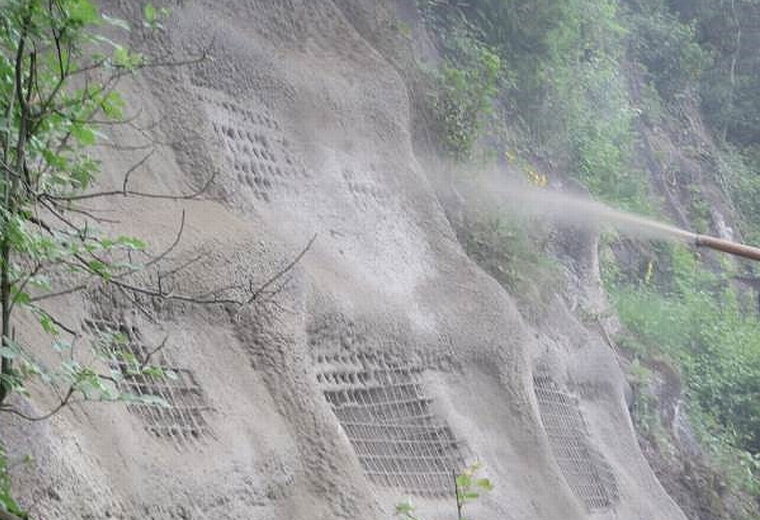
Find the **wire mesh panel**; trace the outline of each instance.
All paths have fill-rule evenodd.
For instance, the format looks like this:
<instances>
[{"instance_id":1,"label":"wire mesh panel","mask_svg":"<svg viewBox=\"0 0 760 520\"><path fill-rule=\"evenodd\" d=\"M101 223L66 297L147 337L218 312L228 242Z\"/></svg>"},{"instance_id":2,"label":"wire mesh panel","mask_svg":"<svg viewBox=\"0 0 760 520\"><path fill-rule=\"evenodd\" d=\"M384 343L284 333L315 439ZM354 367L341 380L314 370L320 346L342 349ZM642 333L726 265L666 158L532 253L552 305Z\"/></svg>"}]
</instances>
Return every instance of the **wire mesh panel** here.
<instances>
[{"instance_id":1,"label":"wire mesh panel","mask_svg":"<svg viewBox=\"0 0 760 520\"><path fill-rule=\"evenodd\" d=\"M101 320L90 320L85 323L92 333L108 338L113 338L115 334L121 335L124 341L112 348L117 354L112 357L112 369L118 369L123 377L118 382L119 391L141 397L156 397L164 401L167 406L163 406L137 402L128 405L129 410L142 418L148 431L159 437L179 442L196 440L206 435L211 435L211 431L204 417L204 413L210 409L203 391L190 370L177 367L162 350L148 349L141 340L139 332L136 328ZM160 377L142 373L135 373L135 363L159 368L173 377Z\"/></svg>"},{"instance_id":2,"label":"wire mesh panel","mask_svg":"<svg viewBox=\"0 0 760 520\"><path fill-rule=\"evenodd\" d=\"M611 468L601 455L590 445L588 431L582 416L576 398L561 391L553 380L545 376L534 376L534 389L538 403L541 419L556 460L569 486L575 494L590 510L606 509L612 507L618 500L617 484Z\"/></svg>"},{"instance_id":3,"label":"wire mesh panel","mask_svg":"<svg viewBox=\"0 0 760 520\"><path fill-rule=\"evenodd\" d=\"M375 484L400 489L407 493L422 495L436 495L453 494L454 488L452 472L465 466L459 444L448 427L436 417L431 408L431 400L424 395L420 382L422 369L417 367L401 367L373 354L318 356L318 382L355 451L366 474Z\"/></svg>"}]
</instances>

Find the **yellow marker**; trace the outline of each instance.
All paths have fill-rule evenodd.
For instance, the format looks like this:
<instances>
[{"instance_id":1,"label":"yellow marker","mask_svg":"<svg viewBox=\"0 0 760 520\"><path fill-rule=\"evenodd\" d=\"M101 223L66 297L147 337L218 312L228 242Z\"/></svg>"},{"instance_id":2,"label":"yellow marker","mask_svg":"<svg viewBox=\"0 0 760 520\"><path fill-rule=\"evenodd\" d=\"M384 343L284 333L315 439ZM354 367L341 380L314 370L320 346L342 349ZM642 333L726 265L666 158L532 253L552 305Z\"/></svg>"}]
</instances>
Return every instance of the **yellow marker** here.
<instances>
[{"instance_id":1,"label":"yellow marker","mask_svg":"<svg viewBox=\"0 0 760 520\"><path fill-rule=\"evenodd\" d=\"M651 259L648 263L647 269L644 280L645 284L649 285L651 281L653 275L654 261L652 260Z\"/></svg>"}]
</instances>

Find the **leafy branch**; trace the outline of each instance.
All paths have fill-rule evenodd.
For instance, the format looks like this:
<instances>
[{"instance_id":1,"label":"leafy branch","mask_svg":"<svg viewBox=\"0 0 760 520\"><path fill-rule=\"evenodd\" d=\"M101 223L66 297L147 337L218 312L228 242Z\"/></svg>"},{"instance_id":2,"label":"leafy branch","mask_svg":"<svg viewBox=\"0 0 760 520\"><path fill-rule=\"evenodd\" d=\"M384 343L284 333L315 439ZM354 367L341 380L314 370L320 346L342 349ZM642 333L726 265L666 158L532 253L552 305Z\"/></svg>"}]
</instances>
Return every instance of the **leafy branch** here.
<instances>
[{"instance_id":1,"label":"leafy branch","mask_svg":"<svg viewBox=\"0 0 760 520\"><path fill-rule=\"evenodd\" d=\"M485 478L478 478L477 475L482 466L479 462L476 462L458 473L454 470L452 472L456 503L458 520L467 520L464 514L464 509L465 505L478 500L483 492L488 492L493 489L493 485L489 479ZM412 504L411 498L406 501L397 504L395 510L395 515L402 520L423 520L416 515L416 507Z\"/></svg>"},{"instance_id":2,"label":"leafy branch","mask_svg":"<svg viewBox=\"0 0 760 520\"><path fill-rule=\"evenodd\" d=\"M119 391L120 380L142 376L171 377L152 364L150 359L166 346L168 337L139 360L131 353L119 331L99 334L89 343L90 360L76 349L79 341L92 335L70 324L47 307L48 301L95 289L112 290L128 297L141 310L140 298L240 308L275 297L284 288L288 275L314 244L315 235L295 257L260 284L253 279L200 294L180 291L175 285L176 275L199 259L167 267L170 254L180 245L186 225L186 215L183 210L174 240L162 251L152 253L145 242L136 237L111 234L100 228L104 224L117 225L86 204L97 200L124 197L152 200L189 201L204 198L216 179L212 175L198 187L176 194L131 189L131 177L147 167L156 150L151 128L139 125L137 115L125 117L126 104L118 92L121 82L126 78L157 67L187 67L210 59L213 42L196 56L177 58L171 55L149 56L109 39L104 29L136 30L124 21L101 12L92 0L3 0L0 18L0 411L34 421L46 420L72 404L85 401L142 400L151 404L161 404L149 396L132 396ZM91 152L98 145L110 146L117 153L143 151L141 157L122 173L119 188L103 190L95 184L103 166ZM51 341L51 347L59 356L61 364L48 368L35 357L33 348L16 338L15 327L19 314L32 316ZM29 381L35 380L58 398L50 410L38 416L27 414L7 402L12 394L29 396ZM135 130L147 143L112 144L100 131L121 125ZM146 4L140 31L160 31L169 11ZM5 474L0 475L0 519L22 513L3 486ZM111 373L103 373L94 366L111 367ZM127 374L112 367L128 366Z\"/></svg>"}]
</instances>

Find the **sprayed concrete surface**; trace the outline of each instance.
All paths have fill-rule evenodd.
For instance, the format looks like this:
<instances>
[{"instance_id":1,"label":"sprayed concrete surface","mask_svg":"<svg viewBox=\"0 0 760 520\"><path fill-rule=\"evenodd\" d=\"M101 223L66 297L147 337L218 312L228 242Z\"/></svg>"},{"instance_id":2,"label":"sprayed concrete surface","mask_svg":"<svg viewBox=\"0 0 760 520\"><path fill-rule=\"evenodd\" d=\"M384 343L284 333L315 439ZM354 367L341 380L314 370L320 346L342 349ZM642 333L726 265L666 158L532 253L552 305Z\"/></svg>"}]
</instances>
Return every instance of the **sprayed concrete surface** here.
<instances>
[{"instance_id":1,"label":"sprayed concrete surface","mask_svg":"<svg viewBox=\"0 0 760 520\"><path fill-rule=\"evenodd\" d=\"M182 244L171 256L177 262L205 253L173 281L182 289L199 292L238 283L262 282L297 254L315 233L318 238L273 301L237 309L127 300L124 296L93 291L52 302L73 323L124 328L136 344L155 345L168 338L160 363L182 374L171 386L147 389L168 396L173 412L105 404L76 405L44 423L4 422L2 435L11 453L32 455L33 462L14 464L15 483L22 499L40 519L388 519L395 504L411 494L422 518L455 518L450 470L479 459L496 487L467 516L480 519L684 519L656 480L638 448L626 406L624 379L614 354L595 328L580 324L565 298L554 300L547 325L537 331L523 320L511 297L463 254L433 189L432 175L414 155L410 94L402 75L357 27L375 23L366 13L393 13L391 5L355 0L350 11L328 0L198 0L177 3L162 35L142 44L179 55L196 52L213 40L215 60L188 67L157 70L151 77L127 86L127 101L140 106L145 117L163 118L154 140L166 144L133 179L135 189L183 193L215 174L210 200L181 203L128 199L111 201L108 209L123 221L119 231L145 237L158 249L172 242L182 208L188 213ZM567 249L581 251L567 277L583 281L577 295L591 311L603 311L593 237ZM103 153L107 183L120 184L119 173L140 155L115 159ZM131 18L137 7L126 1L105 3L112 12ZM27 412L44 411L51 403L18 400ZM122 142L140 137L122 129L114 137Z\"/></svg>"}]
</instances>

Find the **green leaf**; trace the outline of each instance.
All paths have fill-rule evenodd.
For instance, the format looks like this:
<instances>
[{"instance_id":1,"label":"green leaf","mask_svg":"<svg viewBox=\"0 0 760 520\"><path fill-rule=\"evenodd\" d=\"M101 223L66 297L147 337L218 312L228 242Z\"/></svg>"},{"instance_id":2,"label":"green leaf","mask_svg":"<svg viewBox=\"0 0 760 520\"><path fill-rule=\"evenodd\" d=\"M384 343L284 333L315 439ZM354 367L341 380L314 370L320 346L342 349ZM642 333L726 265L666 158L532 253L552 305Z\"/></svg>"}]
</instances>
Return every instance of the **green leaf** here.
<instances>
[{"instance_id":1,"label":"green leaf","mask_svg":"<svg viewBox=\"0 0 760 520\"><path fill-rule=\"evenodd\" d=\"M143 9L143 14L145 19L148 24L153 25L157 22L158 13L156 9L152 3L146 3Z\"/></svg>"},{"instance_id":2,"label":"green leaf","mask_svg":"<svg viewBox=\"0 0 760 520\"><path fill-rule=\"evenodd\" d=\"M34 308L34 312L37 318L38 322L45 332L51 335L58 335L59 331L53 320L50 315L38 308Z\"/></svg>"},{"instance_id":3,"label":"green leaf","mask_svg":"<svg viewBox=\"0 0 760 520\"><path fill-rule=\"evenodd\" d=\"M40 289L51 290L51 284L50 280L47 276L39 275L32 278L29 283L32 286ZM49 243L50 247L46 249L47 256L51 259L55 258L58 252L54 250L54 244Z\"/></svg>"},{"instance_id":4,"label":"green leaf","mask_svg":"<svg viewBox=\"0 0 760 520\"><path fill-rule=\"evenodd\" d=\"M110 280L111 278L110 266L106 263L98 259L94 259L89 261L87 265L90 270L95 274L101 277L106 280Z\"/></svg>"},{"instance_id":5,"label":"green leaf","mask_svg":"<svg viewBox=\"0 0 760 520\"><path fill-rule=\"evenodd\" d=\"M116 91L112 91L102 99L100 106L104 114L112 120L121 120L123 117L123 112L125 105L123 98Z\"/></svg>"},{"instance_id":6,"label":"green leaf","mask_svg":"<svg viewBox=\"0 0 760 520\"><path fill-rule=\"evenodd\" d=\"M14 304L20 306L28 306L31 302L31 296L26 292L22 292L14 294L13 299Z\"/></svg>"},{"instance_id":7,"label":"green leaf","mask_svg":"<svg viewBox=\"0 0 760 520\"><path fill-rule=\"evenodd\" d=\"M49 149L45 149L42 153L43 157L48 164L52 167L59 170L66 170L68 167L68 161L65 157L61 155L56 153Z\"/></svg>"},{"instance_id":8,"label":"green leaf","mask_svg":"<svg viewBox=\"0 0 760 520\"><path fill-rule=\"evenodd\" d=\"M95 132L89 126L80 124L73 124L70 130L72 135L77 141L77 142L83 146L90 146L95 144Z\"/></svg>"},{"instance_id":9,"label":"green leaf","mask_svg":"<svg viewBox=\"0 0 760 520\"><path fill-rule=\"evenodd\" d=\"M115 49L121 46L106 36L100 35L94 35L93 40L100 43L103 43ZM93 61L104 59L105 57L99 54L93 57Z\"/></svg>"},{"instance_id":10,"label":"green leaf","mask_svg":"<svg viewBox=\"0 0 760 520\"><path fill-rule=\"evenodd\" d=\"M26 514L14 500L10 495L10 489L0 489L0 508L7 512L22 518L26 518Z\"/></svg>"},{"instance_id":11,"label":"green leaf","mask_svg":"<svg viewBox=\"0 0 760 520\"><path fill-rule=\"evenodd\" d=\"M493 485L491 481L489 479L485 478L481 478L476 481L476 485L482 489L489 491L493 490Z\"/></svg>"},{"instance_id":12,"label":"green leaf","mask_svg":"<svg viewBox=\"0 0 760 520\"><path fill-rule=\"evenodd\" d=\"M129 249L140 251L145 250L146 246L145 242L137 238L128 236L119 236L114 242L119 245L124 246Z\"/></svg>"},{"instance_id":13,"label":"green leaf","mask_svg":"<svg viewBox=\"0 0 760 520\"><path fill-rule=\"evenodd\" d=\"M12 360L18 358L20 353L16 348L5 346L0 347L0 357Z\"/></svg>"},{"instance_id":14,"label":"green leaf","mask_svg":"<svg viewBox=\"0 0 760 520\"><path fill-rule=\"evenodd\" d=\"M142 369L142 374L153 377L163 379L165 374L162 368L155 366L149 366Z\"/></svg>"},{"instance_id":15,"label":"green leaf","mask_svg":"<svg viewBox=\"0 0 760 520\"><path fill-rule=\"evenodd\" d=\"M96 24L99 20L98 10L93 3L88 0L74 0L69 3L68 8L69 16L72 21L82 24Z\"/></svg>"},{"instance_id":16,"label":"green leaf","mask_svg":"<svg viewBox=\"0 0 760 520\"><path fill-rule=\"evenodd\" d=\"M113 58L116 65L123 67L128 67L130 62L130 53L126 48L122 46L118 46L115 50L113 54Z\"/></svg>"}]
</instances>

